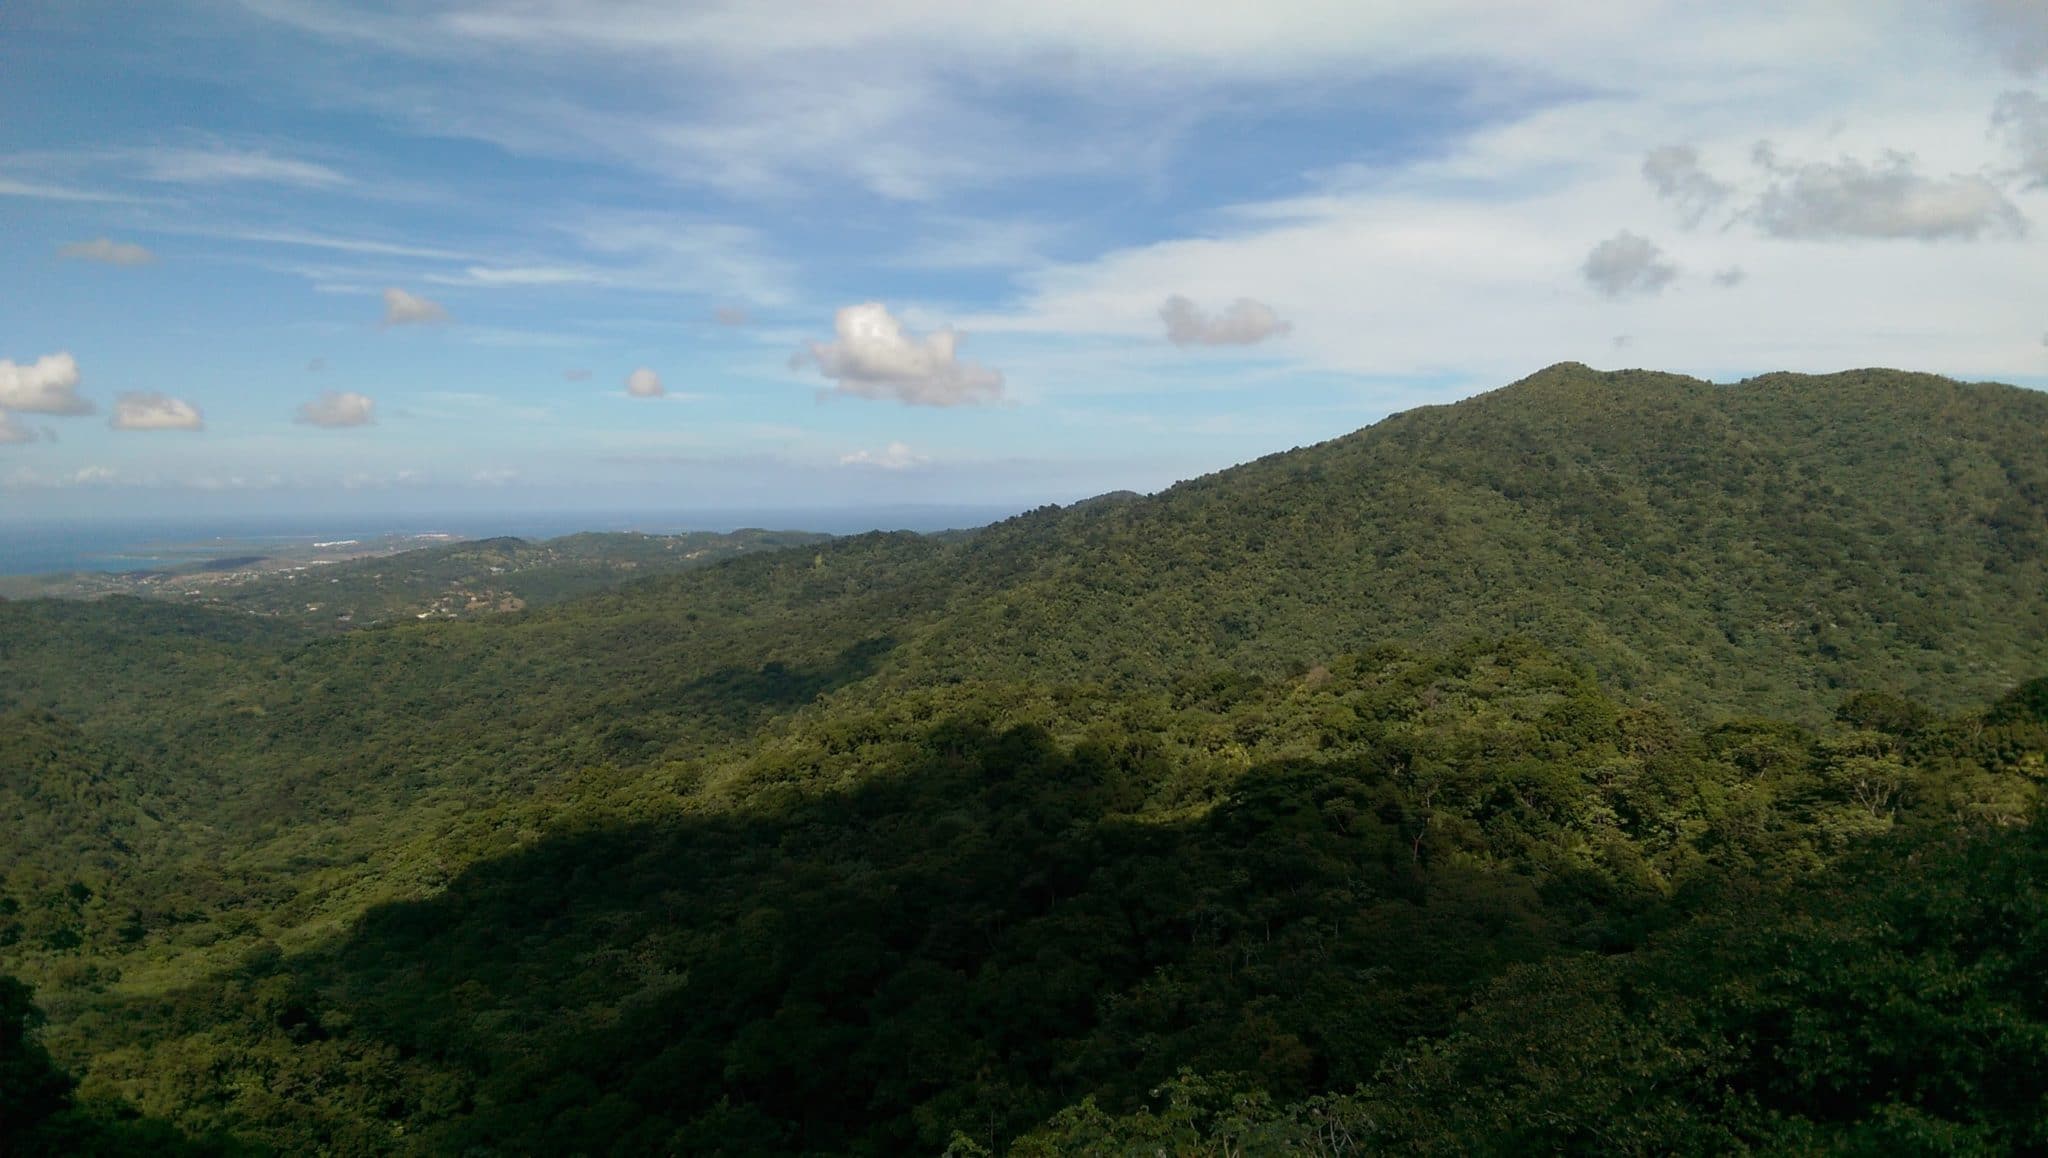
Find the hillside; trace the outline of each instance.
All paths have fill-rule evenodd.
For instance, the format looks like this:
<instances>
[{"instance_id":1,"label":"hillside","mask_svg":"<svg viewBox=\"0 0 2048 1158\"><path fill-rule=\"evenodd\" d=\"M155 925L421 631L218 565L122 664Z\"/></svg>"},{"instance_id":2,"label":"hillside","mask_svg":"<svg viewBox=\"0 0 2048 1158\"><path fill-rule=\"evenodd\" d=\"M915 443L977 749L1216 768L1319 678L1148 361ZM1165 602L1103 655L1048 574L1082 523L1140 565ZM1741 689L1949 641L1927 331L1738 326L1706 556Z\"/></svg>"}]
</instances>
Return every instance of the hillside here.
<instances>
[{"instance_id":1,"label":"hillside","mask_svg":"<svg viewBox=\"0 0 2048 1158\"><path fill-rule=\"evenodd\" d=\"M1273 672L1388 639L1443 645L1470 634L1523 632L1586 659L1617 684L1706 710L1811 713L1842 688L1878 684L1951 707L1986 697L2031 674L2048 640L2048 439L2048 395L1881 371L1812 378L1780 374L1727 387L1666 375L1556 367L1491 395L1396 416L1359 433L1183 484L1147 501L1029 516L983 534L942 567L963 579L942 626L919 644L917 665L935 673L966 658L1042 671L1100 670L1142 680L1204 662Z\"/></svg>"},{"instance_id":2,"label":"hillside","mask_svg":"<svg viewBox=\"0 0 2048 1158\"><path fill-rule=\"evenodd\" d=\"M1146 1093L1185 1067L1272 1099L1262 1129L1315 1129L1277 1107L1372 1081L1382 1065L1456 1034L1481 994L1594 957L1654 953L1753 903L1796 923L1798 891L1885 839L1909 847L2026 827L2048 745L2038 683L2048 652L2048 395L1879 370L1733 384L1560 365L1507 388L1169 488L1037 511L970 534L778 541L705 567L622 582L619 550L672 551L649 544L495 541L328 568L369 620L464 585L531 592L530 607L332 630L287 583L206 607L136 599L0 602L0 716L13 731L0 806L34 822L38 848L7 862L21 929L0 967L38 984L52 1051L96 1098L117 1097L196 1132L334 1152L516 1152L541 1137L564 1149L725 1153L938 1151L955 1130L995 1151L1040 1126L1147 1143Z\"/></svg>"}]
</instances>

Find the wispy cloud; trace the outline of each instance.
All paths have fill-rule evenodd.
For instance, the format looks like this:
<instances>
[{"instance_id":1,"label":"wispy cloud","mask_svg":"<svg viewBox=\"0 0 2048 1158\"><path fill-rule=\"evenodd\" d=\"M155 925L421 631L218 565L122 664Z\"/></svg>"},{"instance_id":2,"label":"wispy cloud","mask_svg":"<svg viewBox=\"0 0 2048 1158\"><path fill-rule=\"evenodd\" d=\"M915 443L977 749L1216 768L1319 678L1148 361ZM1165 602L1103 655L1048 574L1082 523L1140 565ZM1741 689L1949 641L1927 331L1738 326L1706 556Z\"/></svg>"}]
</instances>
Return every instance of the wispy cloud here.
<instances>
[{"instance_id":1,"label":"wispy cloud","mask_svg":"<svg viewBox=\"0 0 2048 1158\"><path fill-rule=\"evenodd\" d=\"M237 183L275 184L310 189L325 189L350 184L349 179L335 169L322 164L276 155L262 150L217 146L151 149L140 153L142 175L151 180L175 184L206 185Z\"/></svg>"},{"instance_id":2,"label":"wispy cloud","mask_svg":"<svg viewBox=\"0 0 2048 1158\"><path fill-rule=\"evenodd\" d=\"M320 249L367 255L449 261L475 261L476 254L452 249L372 239L335 236L296 230L246 228L195 231L228 240Z\"/></svg>"},{"instance_id":3,"label":"wispy cloud","mask_svg":"<svg viewBox=\"0 0 2048 1158\"><path fill-rule=\"evenodd\" d=\"M132 203L141 200L130 195L83 189L37 181L28 181L0 176L0 196L59 201L94 203Z\"/></svg>"}]
</instances>

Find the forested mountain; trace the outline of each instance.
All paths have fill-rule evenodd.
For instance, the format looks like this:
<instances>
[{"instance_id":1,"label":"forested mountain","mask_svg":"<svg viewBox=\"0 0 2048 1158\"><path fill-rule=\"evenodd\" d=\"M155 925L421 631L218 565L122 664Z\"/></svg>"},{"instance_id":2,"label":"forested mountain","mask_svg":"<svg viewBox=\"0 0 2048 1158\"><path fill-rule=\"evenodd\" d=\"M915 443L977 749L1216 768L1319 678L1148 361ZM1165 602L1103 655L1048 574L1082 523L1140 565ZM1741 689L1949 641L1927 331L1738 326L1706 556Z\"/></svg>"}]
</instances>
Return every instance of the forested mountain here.
<instances>
[{"instance_id":1,"label":"forested mountain","mask_svg":"<svg viewBox=\"0 0 2048 1158\"><path fill-rule=\"evenodd\" d=\"M965 536L873 535L797 544L526 609L339 632L285 615L127 599L0 602L0 817L22 835L0 843L0 970L32 981L51 1021L42 1038L90 1107L122 1103L193 1134L286 1152L559 1153L1250 1152L2014 1148L2044 1145L2036 1042L2048 1038L2031 871L2047 726L2048 550L2048 396L1885 371L1712 383L1561 365L1502 390L1171 488L1041 510ZM393 571L392 598L444 576Z\"/></svg>"}]
</instances>

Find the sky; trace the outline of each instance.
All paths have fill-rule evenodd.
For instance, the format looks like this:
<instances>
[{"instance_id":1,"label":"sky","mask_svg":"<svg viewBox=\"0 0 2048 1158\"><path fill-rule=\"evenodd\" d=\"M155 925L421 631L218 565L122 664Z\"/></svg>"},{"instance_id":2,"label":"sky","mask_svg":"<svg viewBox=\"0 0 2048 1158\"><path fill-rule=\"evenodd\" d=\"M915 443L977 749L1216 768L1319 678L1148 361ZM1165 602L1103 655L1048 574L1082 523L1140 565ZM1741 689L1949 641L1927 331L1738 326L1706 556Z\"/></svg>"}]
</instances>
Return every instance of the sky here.
<instances>
[{"instance_id":1,"label":"sky","mask_svg":"<svg viewBox=\"0 0 2048 1158\"><path fill-rule=\"evenodd\" d=\"M341 511L810 509L912 504L1030 506L1125 488L1143 491L1499 386L1561 361L1673 371L1717 380L1881 365L2048 388L2048 0L1626 0L1188 4L1181 0L750 0L5 0L0 18L0 518L86 519Z\"/></svg>"}]
</instances>

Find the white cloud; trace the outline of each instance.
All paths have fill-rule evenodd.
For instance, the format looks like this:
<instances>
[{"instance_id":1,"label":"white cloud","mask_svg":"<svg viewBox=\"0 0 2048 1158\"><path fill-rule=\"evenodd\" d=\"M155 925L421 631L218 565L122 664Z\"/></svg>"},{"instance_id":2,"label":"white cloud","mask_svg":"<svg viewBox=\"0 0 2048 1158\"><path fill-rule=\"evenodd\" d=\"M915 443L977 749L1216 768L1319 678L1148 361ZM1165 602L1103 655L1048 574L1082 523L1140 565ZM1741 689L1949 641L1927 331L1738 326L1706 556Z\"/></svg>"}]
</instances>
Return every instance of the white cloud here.
<instances>
[{"instance_id":1,"label":"white cloud","mask_svg":"<svg viewBox=\"0 0 2048 1158\"><path fill-rule=\"evenodd\" d=\"M929 457L917 454L904 442L892 441L880 453L862 449L842 456L839 461L842 465L865 466L889 470L904 470L929 462Z\"/></svg>"},{"instance_id":2,"label":"white cloud","mask_svg":"<svg viewBox=\"0 0 2048 1158\"><path fill-rule=\"evenodd\" d=\"M9 360L0 360L0 409L22 412L61 415L79 415L93 413L94 403L77 396L76 389L81 379L75 358L67 352L39 357L35 363L24 366Z\"/></svg>"},{"instance_id":3,"label":"white cloud","mask_svg":"<svg viewBox=\"0 0 2048 1158\"><path fill-rule=\"evenodd\" d=\"M331 428L363 426L374 423L374 400L359 393L330 391L323 393L317 398L301 405L295 420L302 424Z\"/></svg>"},{"instance_id":4,"label":"white cloud","mask_svg":"<svg viewBox=\"0 0 2048 1158\"><path fill-rule=\"evenodd\" d=\"M144 246L133 243L116 242L103 237L88 241L66 244L58 249L59 256L67 258L123 266L136 266L150 264L156 260L156 255Z\"/></svg>"},{"instance_id":5,"label":"white cloud","mask_svg":"<svg viewBox=\"0 0 2048 1158\"><path fill-rule=\"evenodd\" d=\"M910 405L948 406L997 402L1003 397L1004 377L999 371L957 358L957 334L945 328L920 338L907 333L882 303L871 302L839 309L835 316L836 341L810 343L795 361L813 363L824 376L835 381L837 392L867 399L892 399Z\"/></svg>"},{"instance_id":6,"label":"white cloud","mask_svg":"<svg viewBox=\"0 0 2048 1158\"><path fill-rule=\"evenodd\" d=\"M1641 169L1643 176L1658 196L1672 203L1687 226L1696 225L1729 197L1731 188L1711 175L1701 166L1699 150L1687 144L1657 147L1645 155Z\"/></svg>"},{"instance_id":7,"label":"white cloud","mask_svg":"<svg viewBox=\"0 0 2048 1158\"><path fill-rule=\"evenodd\" d=\"M1764 232L1782 239L1821 240L1856 238L1940 240L1974 240L1986 236L2017 237L2027 226L2018 209L1987 178L1963 173L1937 179L1919 174L1911 157L1893 151L1875 166L1847 157L1835 162L1784 163L1766 146L1759 146L1758 161L1778 178L1761 196L1750 213Z\"/></svg>"},{"instance_id":8,"label":"white cloud","mask_svg":"<svg viewBox=\"0 0 2048 1158\"><path fill-rule=\"evenodd\" d=\"M440 304L397 287L390 287L383 290L384 313L383 324L387 327L410 325L446 323L450 319L447 310Z\"/></svg>"},{"instance_id":9,"label":"white cloud","mask_svg":"<svg viewBox=\"0 0 2048 1158\"><path fill-rule=\"evenodd\" d=\"M493 486L502 486L516 480L519 476L518 470L507 468L488 468L475 471L471 477L472 481L480 485Z\"/></svg>"},{"instance_id":10,"label":"white cloud","mask_svg":"<svg viewBox=\"0 0 2048 1158\"><path fill-rule=\"evenodd\" d=\"M94 465L82 468L71 475L65 480L72 485L97 485L111 483L119 477L119 471L114 468Z\"/></svg>"},{"instance_id":11,"label":"white cloud","mask_svg":"<svg viewBox=\"0 0 2048 1158\"><path fill-rule=\"evenodd\" d=\"M130 392L121 394L117 399L110 424L115 430L138 431L178 430L196 431L204 428L203 417L199 409L188 402L159 393Z\"/></svg>"},{"instance_id":12,"label":"white cloud","mask_svg":"<svg viewBox=\"0 0 2048 1158\"><path fill-rule=\"evenodd\" d=\"M324 188L348 184L348 178L324 165L275 156L262 151L219 147L215 148L174 148L154 149L143 154L144 175L154 180L180 184L266 183L306 188Z\"/></svg>"},{"instance_id":13,"label":"white cloud","mask_svg":"<svg viewBox=\"0 0 2048 1158\"><path fill-rule=\"evenodd\" d=\"M660 397L666 393L665 388L657 373L650 368L641 367L634 370L626 379L626 391L632 397L645 398Z\"/></svg>"},{"instance_id":14,"label":"white cloud","mask_svg":"<svg viewBox=\"0 0 2048 1158\"><path fill-rule=\"evenodd\" d=\"M1263 303L1247 298L1239 298L1218 315L1210 316L1187 297L1178 294L1168 297L1158 314L1166 326L1168 340L1178 346L1233 346L1250 345L1291 332L1292 324L1281 319L1273 309Z\"/></svg>"},{"instance_id":15,"label":"white cloud","mask_svg":"<svg viewBox=\"0 0 2048 1158\"><path fill-rule=\"evenodd\" d=\"M21 444L37 441L37 432L21 423L11 415L0 411L0 444Z\"/></svg>"},{"instance_id":16,"label":"white cloud","mask_svg":"<svg viewBox=\"0 0 2048 1158\"><path fill-rule=\"evenodd\" d=\"M2013 91L2001 94L1995 107L1993 121L1994 129L2004 137L2016 158L2018 172L2032 188L2048 187L2048 100L2034 93Z\"/></svg>"},{"instance_id":17,"label":"white cloud","mask_svg":"<svg viewBox=\"0 0 2048 1158\"><path fill-rule=\"evenodd\" d=\"M1582 263L1581 272L1588 284L1604 297L1617 298L1635 295L1655 295L1677 277L1678 270L1659 247L1646 238L1625 230L1595 245Z\"/></svg>"},{"instance_id":18,"label":"white cloud","mask_svg":"<svg viewBox=\"0 0 2048 1158\"><path fill-rule=\"evenodd\" d=\"M1746 271L1738 266L1730 266L1717 271L1712 276L1712 281L1715 286L1723 288L1732 288L1741 284L1747 277Z\"/></svg>"}]
</instances>

